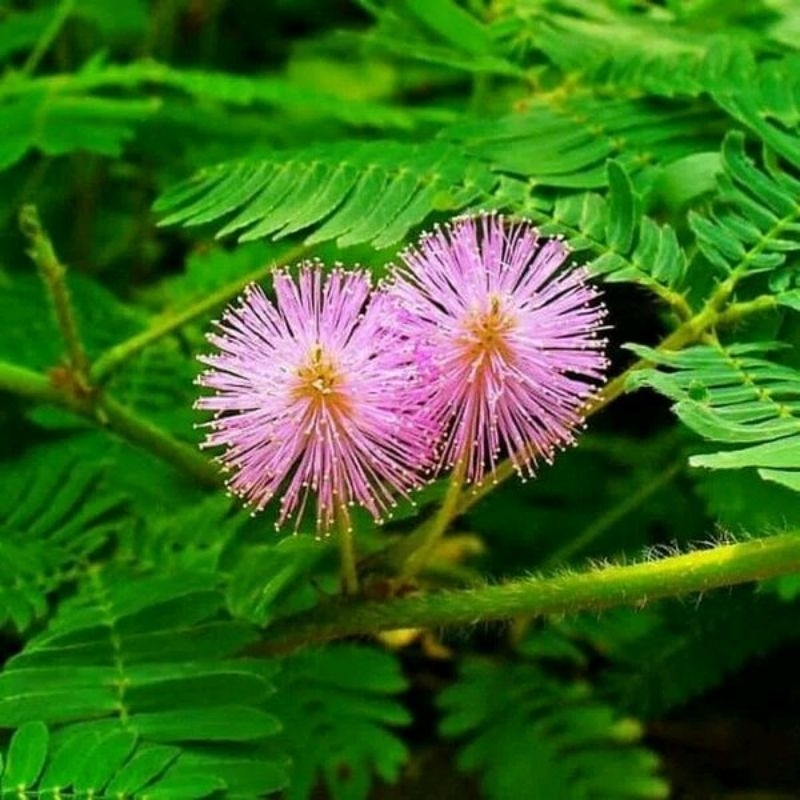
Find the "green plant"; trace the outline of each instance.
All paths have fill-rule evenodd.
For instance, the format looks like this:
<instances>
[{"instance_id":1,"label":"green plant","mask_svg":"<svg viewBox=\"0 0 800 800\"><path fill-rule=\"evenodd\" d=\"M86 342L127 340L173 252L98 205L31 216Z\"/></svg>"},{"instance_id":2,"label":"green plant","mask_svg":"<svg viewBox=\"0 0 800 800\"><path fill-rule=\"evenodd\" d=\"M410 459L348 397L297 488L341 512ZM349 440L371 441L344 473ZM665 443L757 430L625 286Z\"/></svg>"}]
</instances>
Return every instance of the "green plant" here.
<instances>
[{"instance_id":1,"label":"green plant","mask_svg":"<svg viewBox=\"0 0 800 800\"><path fill-rule=\"evenodd\" d=\"M426 773L429 756L459 765L486 797L663 797L673 776L659 766L659 724L669 712L692 716L703 698L754 659L796 642L800 509L798 312L800 308L800 85L796 39L800 11L788 2L521 0L362 0L353 4L185 2L29 0L0 8L0 318L0 750L3 754L0 797L255 798L277 792L303 799L320 789L341 800L371 797L377 782L408 784ZM364 265L378 281L424 229L482 209L528 219L546 236L562 236L606 298L611 379L587 402L587 434L522 484L507 459L478 487L464 487L458 469L401 503L382 526L354 508L338 549L304 520L296 537L274 532L276 503L252 518L224 493L224 476L199 445L196 380L209 326L247 286L305 258Z\"/></svg>"}]
</instances>

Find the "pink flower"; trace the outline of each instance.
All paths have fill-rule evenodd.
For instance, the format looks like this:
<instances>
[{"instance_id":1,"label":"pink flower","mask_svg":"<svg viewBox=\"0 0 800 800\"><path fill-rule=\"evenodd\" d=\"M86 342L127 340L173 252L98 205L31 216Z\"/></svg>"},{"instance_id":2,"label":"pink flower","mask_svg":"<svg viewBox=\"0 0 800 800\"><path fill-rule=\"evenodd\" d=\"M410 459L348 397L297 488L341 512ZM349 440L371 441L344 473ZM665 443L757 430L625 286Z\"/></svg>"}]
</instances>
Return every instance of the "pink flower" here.
<instances>
[{"instance_id":1,"label":"pink flower","mask_svg":"<svg viewBox=\"0 0 800 800\"><path fill-rule=\"evenodd\" d=\"M431 460L435 430L418 402L418 375L410 344L387 326L386 297L377 294L371 301L371 280L365 272L334 269L326 275L319 264L302 264L297 281L285 271L274 272L275 303L268 299L259 287L251 284L237 303L228 308L208 339L219 351L200 358L209 368L196 381L216 393L198 399L196 407L216 412L203 446L226 448L219 459L231 476L227 486L259 511L279 492L281 496L278 524L294 516L297 528L313 493L316 499L316 532L328 533L338 513L347 516L347 507L357 502L379 519L395 502L396 495L404 496L421 482L420 473Z\"/></svg>"},{"instance_id":2,"label":"pink flower","mask_svg":"<svg viewBox=\"0 0 800 800\"><path fill-rule=\"evenodd\" d=\"M575 429L582 424L582 410L604 376L607 363L603 352L605 341L597 335L603 328L605 309L583 268L563 268L569 249L560 239L543 239L528 221L513 223L494 213L459 219L422 237L418 245L403 252L404 266L395 269L387 290L397 306L406 336L417 342L418 358L427 369L431 393L427 411L446 431L442 447L442 464L461 467L465 481L479 483L505 453L521 475L531 475L539 458L549 462L555 450L573 442Z\"/></svg>"}]
</instances>

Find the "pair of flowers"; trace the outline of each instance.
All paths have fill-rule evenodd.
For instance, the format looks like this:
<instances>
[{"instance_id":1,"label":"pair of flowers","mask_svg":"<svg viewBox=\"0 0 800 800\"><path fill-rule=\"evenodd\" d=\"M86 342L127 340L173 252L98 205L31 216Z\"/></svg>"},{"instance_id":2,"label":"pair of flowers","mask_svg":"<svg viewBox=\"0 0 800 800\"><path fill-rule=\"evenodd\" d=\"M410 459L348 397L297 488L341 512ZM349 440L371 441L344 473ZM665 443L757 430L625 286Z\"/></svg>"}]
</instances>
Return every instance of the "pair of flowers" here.
<instances>
[{"instance_id":1,"label":"pair of flowers","mask_svg":"<svg viewBox=\"0 0 800 800\"><path fill-rule=\"evenodd\" d=\"M389 279L375 289L366 270L325 270L318 262L303 262L296 278L282 269L274 273L274 303L254 284L223 315L208 338L217 351L200 357L207 366L197 383L215 392L199 398L197 407L214 412L203 446L224 448L219 460L229 475L228 487L258 511L280 492L278 525L293 517L299 524L310 502L316 502L316 531L324 535L352 504L362 505L379 521L397 501L444 469L454 468L465 483L481 483L504 453L521 474L531 474L538 459L550 460L554 451L573 441L587 399L603 379L606 363L601 332L606 311L583 268L563 269L569 251L561 239L543 239L527 221L512 223L496 213L459 218L427 235L402 254L403 265L392 269Z\"/></svg>"}]
</instances>

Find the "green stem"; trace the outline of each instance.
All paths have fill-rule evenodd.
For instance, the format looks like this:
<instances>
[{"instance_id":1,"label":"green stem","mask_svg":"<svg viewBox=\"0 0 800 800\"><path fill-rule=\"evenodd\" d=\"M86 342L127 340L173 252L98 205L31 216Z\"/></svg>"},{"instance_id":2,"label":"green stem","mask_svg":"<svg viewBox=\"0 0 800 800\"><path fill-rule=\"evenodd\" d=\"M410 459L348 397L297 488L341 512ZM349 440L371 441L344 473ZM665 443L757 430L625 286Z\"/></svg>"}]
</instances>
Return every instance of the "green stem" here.
<instances>
[{"instance_id":1,"label":"green stem","mask_svg":"<svg viewBox=\"0 0 800 800\"><path fill-rule=\"evenodd\" d=\"M29 242L28 254L35 264L51 298L58 327L64 340L70 367L79 383L88 389L89 363L79 335L78 328L65 280L66 270L58 259L48 235L43 229L36 207L32 205L26 205L21 208L19 219L20 228Z\"/></svg>"},{"instance_id":2,"label":"green stem","mask_svg":"<svg viewBox=\"0 0 800 800\"><path fill-rule=\"evenodd\" d=\"M95 419L127 441L146 450L195 479L198 483L209 486L222 486L223 482L218 469L211 461L194 447L176 439L166 432L107 395L103 395L98 403Z\"/></svg>"},{"instance_id":3,"label":"green stem","mask_svg":"<svg viewBox=\"0 0 800 800\"><path fill-rule=\"evenodd\" d=\"M359 592L359 587L352 525L346 510L341 508L337 513L337 520L338 536L341 559L341 573L343 594L347 596L356 596Z\"/></svg>"},{"instance_id":4,"label":"green stem","mask_svg":"<svg viewBox=\"0 0 800 800\"><path fill-rule=\"evenodd\" d=\"M72 13L76 0L61 0L47 26L39 38L22 67L21 73L26 76L32 75L58 35L66 21Z\"/></svg>"},{"instance_id":5,"label":"green stem","mask_svg":"<svg viewBox=\"0 0 800 800\"><path fill-rule=\"evenodd\" d=\"M83 397L61 390L46 376L18 366L0 362L0 390L8 391L33 401L47 403L66 409L91 422L112 431L130 443L147 450L205 485L218 486L222 484L220 476L214 465L193 447L176 440L168 433L140 417L107 395Z\"/></svg>"},{"instance_id":6,"label":"green stem","mask_svg":"<svg viewBox=\"0 0 800 800\"><path fill-rule=\"evenodd\" d=\"M275 264L271 262L228 284L184 310L155 321L149 328L112 347L96 359L90 373L91 379L95 385L101 385L118 369L146 347L196 319L212 312L238 294L249 284L261 280L275 270ZM306 246L299 246L292 249L283 256L280 263L291 263L303 257L310 249Z\"/></svg>"},{"instance_id":7,"label":"green stem","mask_svg":"<svg viewBox=\"0 0 800 800\"><path fill-rule=\"evenodd\" d=\"M384 601L346 601L287 618L271 626L266 632L262 648L268 652L284 652L306 645L354 635L366 635L403 627L438 628L451 625L465 625L523 615L535 617L600 610L616 606L639 606L659 598L701 593L715 588L756 581L800 571L800 535L799 531L741 543L726 545L632 565L603 567L549 578L527 578L498 585L458 591L423 594Z\"/></svg>"},{"instance_id":8,"label":"green stem","mask_svg":"<svg viewBox=\"0 0 800 800\"><path fill-rule=\"evenodd\" d=\"M392 562L400 567L400 574L403 579L411 579L425 567L440 540L454 517L463 486L467 460L463 458L455 467L451 475L445 495L434 516L416 529L402 540L392 555Z\"/></svg>"},{"instance_id":9,"label":"green stem","mask_svg":"<svg viewBox=\"0 0 800 800\"><path fill-rule=\"evenodd\" d=\"M71 398L60 391L46 376L19 366L0 361L0 390L14 394L38 402L56 405L81 414L80 405Z\"/></svg>"}]
</instances>

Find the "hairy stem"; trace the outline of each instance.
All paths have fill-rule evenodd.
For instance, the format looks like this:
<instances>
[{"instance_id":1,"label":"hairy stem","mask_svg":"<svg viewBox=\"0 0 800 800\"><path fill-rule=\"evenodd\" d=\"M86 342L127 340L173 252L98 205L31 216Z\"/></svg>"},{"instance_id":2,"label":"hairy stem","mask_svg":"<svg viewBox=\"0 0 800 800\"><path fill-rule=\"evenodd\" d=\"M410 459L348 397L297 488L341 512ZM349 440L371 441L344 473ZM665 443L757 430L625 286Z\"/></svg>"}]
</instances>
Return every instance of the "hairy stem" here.
<instances>
[{"instance_id":1,"label":"hairy stem","mask_svg":"<svg viewBox=\"0 0 800 800\"><path fill-rule=\"evenodd\" d=\"M386 601L345 601L287 618L271 626L266 632L262 648L268 652L282 652L347 636L372 634L402 627L436 628L509 618L518 615L537 617L590 610L595 611L617 606L638 606L659 598L706 592L711 589L766 579L800 571L800 531L767 538L726 545L632 565L588 569L580 572L542 579L531 578L512 581L504 584L450 592L431 593Z\"/></svg>"},{"instance_id":2,"label":"hairy stem","mask_svg":"<svg viewBox=\"0 0 800 800\"><path fill-rule=\"evenodd\" d=\"M244 276L231 282L194 304L178 312L154 321L149 328L112 347L96 359L90 373L92 381L97 385L101 385L117 370L142 350L157 341L196 319L212 312L238 294L249 284L263 279L273 271L276 265L271 262ZM287 252L281 259L281 263L290 263L303 257L310 249L306 246L298 246Z\"/></svg>"},{"instance_id":3,"label":"hairy stem","mask_svg":"<svg viewBox=\"0 0 800 800\"><path fill-rule=\"evenodd\" d=\"M48 236L42 227L36 206L26 204L20 211L19 222L22 232L29 242L28 254L36 265L42 280L51 298L58 327L64 340L70 368L78 382L88 389L89 363L79 335L78 328L65 280L66 270L59 260Z\"/></svg>"}]
</instances>

